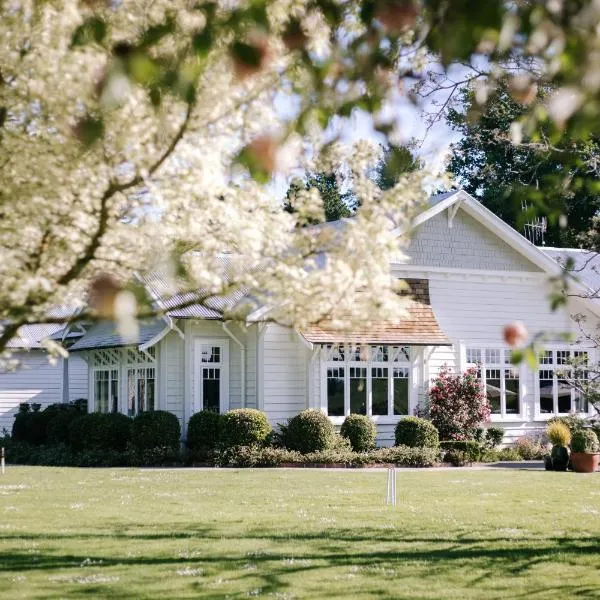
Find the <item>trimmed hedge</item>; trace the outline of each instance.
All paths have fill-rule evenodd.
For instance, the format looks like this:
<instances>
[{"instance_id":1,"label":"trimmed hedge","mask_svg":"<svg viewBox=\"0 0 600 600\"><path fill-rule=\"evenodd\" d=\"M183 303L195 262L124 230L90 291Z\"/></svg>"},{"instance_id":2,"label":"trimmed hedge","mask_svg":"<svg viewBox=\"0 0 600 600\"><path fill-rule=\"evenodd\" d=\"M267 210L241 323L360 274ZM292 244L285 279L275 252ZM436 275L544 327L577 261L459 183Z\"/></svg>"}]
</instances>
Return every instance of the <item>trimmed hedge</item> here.
<instances>
[{"instance_id":1,"label":"trimmed hedge","mask_svg":"<svg viewBox=\"0 0 600 600\"><path fill-rule=\"evenodd\" d=\"M396 446L405 445L405 446L421 448L439 448L439 435L437 430L431 422L425 419L417 417L407 417L400 420L397 424L395 430L395 442Z\"/></svg>"},{"instance_id":2,"label":"trimmed hedge","mask_svg":"<svg viewBox=\"0 0 600 600\"><path fill-rule=\"evenodd\" d=\"M92 450L107 450L124 451L131 438L131 418L119 413L91 413L74 420L69 427L69 439L70 445L75 451Z\"/></svg>"},{"instance_id":3,"label":"trimmed hedge","mask_svg":"<svg viewBox=\"0 0 600 600\"><path fill-rule=\"evenodd\" d=\"M192 451L210 451L216 448L220 439L220 431L222 416L217 412L210 410L203 410L191 416L188 423L187 438L187 447Z\"/></svg>"},{"instance_id":4,"label":"trimmed hedge","mask_svg":"<svg viewBox=\"0 0 600 600\"><path fill-rule=\"evenodd\" d=\"M47 438L47 442L50 444L69 444L69 428L71 423L82 416L82 413L74 408L69 408L71 409L62 411L57 414L48 422L46 430Z\"/></svg>"},{"instance_id":5,"label":"trimmed hedge","mask_svg":"<svg viewBox=\"0 0 600 600\"><path fill-rule=\"evenodd\" d=\"M589 428L579 430L574 433L571 440L571 451L577 453L596 453L599 449L599 441L595 432Z\"/></svg>"},{"instance_id":6,"label":"trimmed hedge","mask_svg":"<svg viewBox=\"0 0 600 600\"><path fill-rule=\"evenodd\" d=\"M287 425L281 427L282 431L281 435L286 448L300 452L304 454L328 449L335 445L336 439L336 433L335 428L329 418L319 410L308 409L301 412L289 420Z\"/></svg>"},{"instance_id":7,"label":"trimmed hedge","mask_svg":"<svg viewBox=\"0 0 600 600\"><path fill-rule=\"evenodd\" d=\"M237 446L263 445L266 441L272 429L265 414L258 409L237 409L230 411L222 416L220 431L220 441L223 446L229 448Z\"/></svg>"},{"instance_id":8,"label":"trimmed hedge","mask_svg":"<svg viewBox=\"0 0 600 600\"><path fill-rule=\"evenodd\" d=\"M353 451L364 452L373 449L376 443L377 428L374 422L367 416L356 414L350 414L344 421L340 430L340 434L349 440Z\"/></svg>"},{"instance_id":9,"label":"trimmed hedge","mask_svg":"<svg viewBox=\"0 0 600 600\"><path fill-rule=\"evenodd\" d=\"M466 463L477 462L481 459L483 449L481 444L479 442L472 440L466 441L444 441L440 442L440 447L445 452L445 461L455 464L455 456L457 460L462 452L464 456L464 460Z\"/></svg>"},{"instance_id":10,"label":"trimmed hedge","mask_svg":"<svg viewBox=\"0 0 600 600\"><path fill-rule=\"evenodd\" d=\"M263 448L255 446L240 446L217 453L216 464L222 467L273 467L291 465L303 465L309 467L313 465L342 465L350 467L359 467L367 465L394 465L408 467L429 467L438 463L438 451L432 448L412 448L404 446L400 446L389 448L381 448L367 452L356 452L345 450L326 450L304 454L292 450L268 447Z\"/></svg>"},{"instance_id":11,"label":"trimmed hedge","mask_svg":"<svg viewBox=\"0 0 600 600\"><path fill-rule=\"evenodd\" d=\"M166 411L156 410L158 411L149 411L138 414L131 423L130 434L131 443L136 452L142 453L160 448L165 450L165 454L174 453L179 452L181 433L179 421L174 414Z\"/></svg>"}]
</instances>

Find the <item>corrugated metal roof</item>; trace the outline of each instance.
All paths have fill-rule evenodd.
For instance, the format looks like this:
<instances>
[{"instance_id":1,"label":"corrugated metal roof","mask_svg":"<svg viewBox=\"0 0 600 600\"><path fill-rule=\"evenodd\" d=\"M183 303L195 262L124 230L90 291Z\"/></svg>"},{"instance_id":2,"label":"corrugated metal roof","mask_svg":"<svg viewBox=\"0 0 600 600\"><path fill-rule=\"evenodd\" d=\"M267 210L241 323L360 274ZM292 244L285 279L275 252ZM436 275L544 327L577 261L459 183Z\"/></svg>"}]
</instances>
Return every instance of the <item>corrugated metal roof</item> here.
<instances>
[{"instance_id":1,"label":"corrugated metal roof","mask_svg":"<svg viewBox=\"0 0 600 600\"><path fill-rule=\"evenodd\" d=\"M204 291L181 293L177 290L184 287L166 273L159 271L153 271L146 274L140 274L139 278L154 298L159 308L165 311L169 317L177 318L221 319L223 311L231 311L245 298L247 291L243 289L237 290L225 296L213 296L198 303L193 303L196 298L201 299L204 295ZM217 258L217 262L222 270L222 276L227 280L227 272L230 266L229 256L223 255Z\"/></svg>"},{"instance_id":2,"label":"corrugated metal roof","mask_svg":"<svg viewBox=\"0 0 600 600\"><path fill-rule=\"evenodd\" d=\"M148 321L139 323L139 334L136 340L124 340L116 330L116 323L109 321L105 321L94 324L84 335L71 346L70 351L75 351L113 347L132 345L141 345L148 342L162 331L168 326L164 319L160 318L156 318Z\"/></svg>"},{"instance_id":3,"label":"corrugated metal roof","mask_svg":"<svg viewBox=\"0 0 600 600\"><path fill-rule=\"evenodd\" d=\"M587 250L574 249L570 248L555 248L539 247L544 253L566 268L568 262L571 258L573 266L570 272L575 278L595 292L600 292L600 253Z\"/></svg>"},{"instance_id":4,"label":"corrugated metal roof","mask_svg":"<svg viewBox=\"0 0 600 600\"><path fill-rule=\"evenodd\" d=\"M430 304L429 289L429 281L424 279L406 279L410 289L411 298L408 302L406 309L408 315L396 321L383 321L363 327L355 327L343 330L338 330L322 326L313 326L305 329L300 333L311 343L341 343L386 344L409 345L428 345L435 346L452 344L448 337L441 329Z\"/></svg>"},{"instance_id":5,"label":"corrugated metal roof","mask_svg":"<svg viewBox=\"0 0 600 600\"><path fill-rule=\"evenodd\" d=\"M12 348L40 348L44 339L53 339L53 336L64 329L64 325L60 324L34 324L32 325L25 325L19 328L17 335L8 342L7 347Z\"/></svg>"}]
</instances>

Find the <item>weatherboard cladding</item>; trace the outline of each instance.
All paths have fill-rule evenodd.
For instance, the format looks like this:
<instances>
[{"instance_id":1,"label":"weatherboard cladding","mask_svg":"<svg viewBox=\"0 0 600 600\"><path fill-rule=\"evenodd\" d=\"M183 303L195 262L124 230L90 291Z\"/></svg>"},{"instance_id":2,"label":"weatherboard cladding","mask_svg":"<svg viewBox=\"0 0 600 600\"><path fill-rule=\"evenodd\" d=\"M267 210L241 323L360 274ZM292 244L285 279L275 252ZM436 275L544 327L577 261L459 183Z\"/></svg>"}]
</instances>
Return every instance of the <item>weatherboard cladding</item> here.
<instances>
[{"instance_id":1,"label":"weatherboard cladding","mask_svg":"<svg viewBox=\"0 0 600 600\"><path fill-rule=\"evenodd\" d=\"M87 333L71 346L70 352L77 351L131 345L141 345L148 342L162 331L168 326L162 318L157 318L139 324L139 336L134 340L124 340L116 330L115 323L106 321L97 323L90 328Z\"/></svg>"},{"instance_id":2,"label":"weatherboard cladding","mask_svg":"<svg viewBox=\"0 0 600 600\"><path fill-rule=\"evenodd\" d=\"M429 283L427 279L405 279L411 291L405 294L412 295L406 308L407 315L396 321L382 321L370 324L364 327L354 327L350 329L338 330L324 326L313 326L307 328L300 333L311 343L338 343L343 342L373 344L432 345L451 345L451 341L441 329L430 304Z\"/></svg>"}]
</instances>

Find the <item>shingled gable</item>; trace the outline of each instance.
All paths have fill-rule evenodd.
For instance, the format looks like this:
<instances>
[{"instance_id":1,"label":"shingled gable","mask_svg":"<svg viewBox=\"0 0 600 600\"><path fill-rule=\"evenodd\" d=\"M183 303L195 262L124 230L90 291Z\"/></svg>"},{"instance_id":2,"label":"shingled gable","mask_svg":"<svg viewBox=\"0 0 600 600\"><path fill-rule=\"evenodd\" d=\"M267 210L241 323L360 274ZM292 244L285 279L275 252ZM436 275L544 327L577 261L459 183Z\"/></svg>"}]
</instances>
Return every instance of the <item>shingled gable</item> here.
<instances>
[{"instance_id":1,"label":"shingled gable","mask_svg":"<svg viewBox=\"0 0 600 600\"><path fill-rule=\"evenodd\" d=\"M406 293L410 296L406 309L407 315L396 321L383 321L363 327L357 327L347 330L338 330L321 326L313 326L301 331L302 336L309 342L318 344L337 343L389 344L400 345L449 346L453 344L441 329L430 304L429 283L427 279L405 279L411 291Z\"/></svg>"}]
</instances>

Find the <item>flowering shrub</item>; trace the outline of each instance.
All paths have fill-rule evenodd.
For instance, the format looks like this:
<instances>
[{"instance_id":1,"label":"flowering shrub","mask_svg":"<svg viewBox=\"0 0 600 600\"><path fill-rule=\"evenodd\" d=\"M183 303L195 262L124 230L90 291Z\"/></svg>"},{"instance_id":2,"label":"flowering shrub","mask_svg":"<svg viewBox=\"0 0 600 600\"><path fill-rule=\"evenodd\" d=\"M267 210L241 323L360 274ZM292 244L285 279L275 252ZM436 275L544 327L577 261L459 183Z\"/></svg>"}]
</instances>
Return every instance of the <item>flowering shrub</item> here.
<instances>
[{"instance_id":1,"label":"flowering shrub","mask_svg":"<svg viewBox=\"0 0 600 600\"><path fill-rule=\"evenodd\" d=\"M537 460L541 459L548 454L548 450L538 437L523 436L516 440L515 449L523 460Z\"/></svg>"},{"instance_id":2,"label":"flowering shrub","mask_svg":"<svg viewBox=\"0 0 600 600\"><path fill-rule=\"evenodd\" d=\"M463 374L454 374L445 366L434 380L429 392L429 414L431 421L438 430L442 440L466 440L472 438L473 433L477 426L488 420L491 410L475 368L470 368Z\"/></svg>"}]
</instances>

